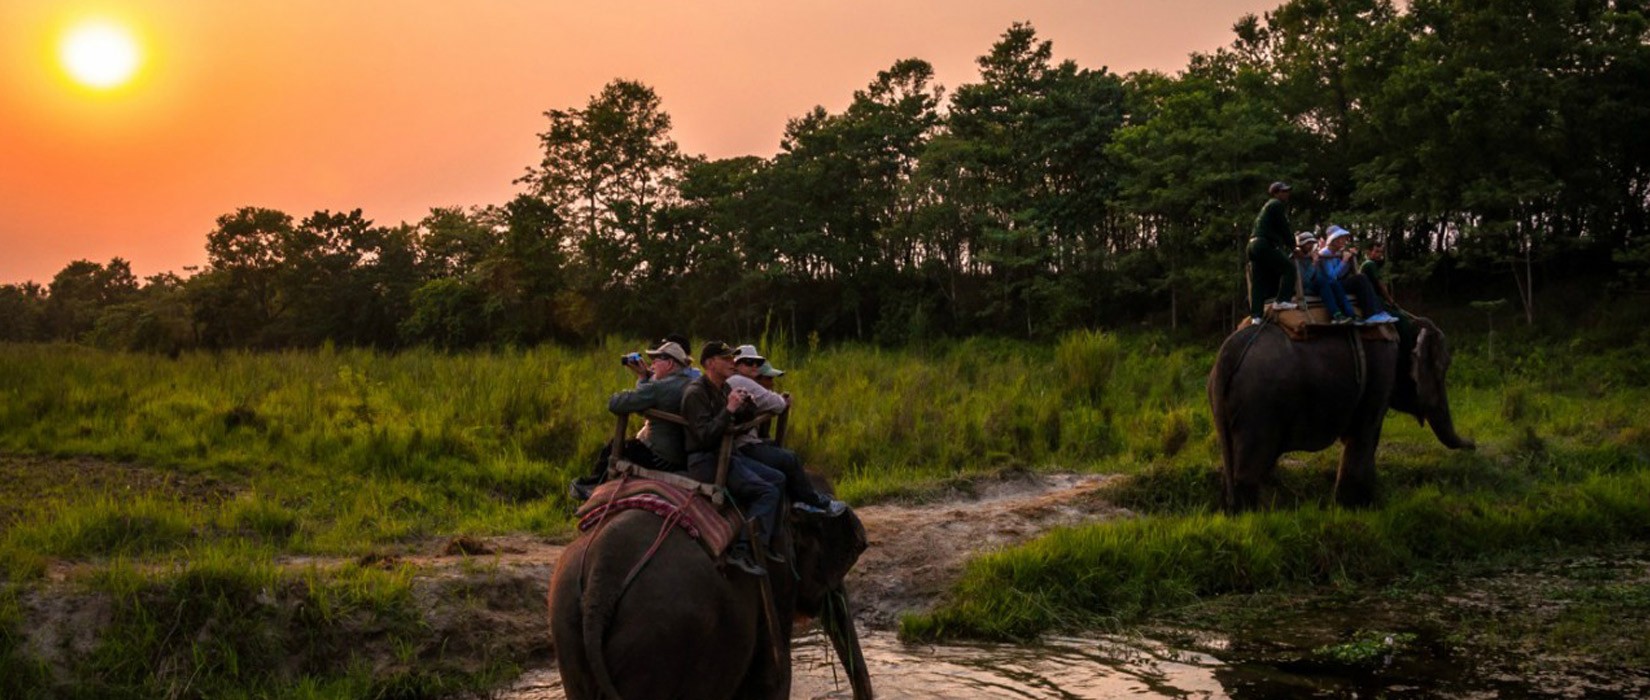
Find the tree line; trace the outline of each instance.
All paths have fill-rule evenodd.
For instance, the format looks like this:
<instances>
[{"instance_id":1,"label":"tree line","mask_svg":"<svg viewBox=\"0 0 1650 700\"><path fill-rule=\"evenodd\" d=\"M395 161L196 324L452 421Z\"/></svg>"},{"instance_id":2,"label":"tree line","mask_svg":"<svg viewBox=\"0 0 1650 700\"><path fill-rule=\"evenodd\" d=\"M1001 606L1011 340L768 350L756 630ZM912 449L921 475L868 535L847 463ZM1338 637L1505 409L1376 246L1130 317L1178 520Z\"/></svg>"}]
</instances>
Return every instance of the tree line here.
<instances>
[{"instance_id":1,"label":"tree line","mask_svg":"<svg viewBox=\"0 0 1650 700\"><path fill-rule=\"evenodd\" d=\"M1292 0L1263 15L1240 18L1229 46L1191 56L1184 71L1119 74L1053 59L1053 47L1028 24L1014 23L978 60L979 80L946 90L923 59L904 59L881 71L839 113L818 108L788 121L776 156L711 159L684 154L671 136L672 120L651 87L616 79L581 107L548 111L539 161L525 170L517 197L501 205L433 209L421 221L381 227L356 210L303 217L251 206L220 216L206 240L208 263L185 278L169 273L138 281L124 260L71 262L47 284L0 285L0 339L81 341L139 350L346 345L467 347L594 339L611 332L655 336L680 329L744 337L765 331L900 343L968 333L1042 337L1076 327L1146 322L1220 332L1241 312L1243 247L1269 181L1290 181L1295 229L1339 223L1365 242L1386 242L1400 296L1440 289L1457 298L1503 294L1533 323L1542 291L1567 280L1599 285L1611 296L1644 292L1650 267L1650 15L1643 0L1410 0Z\"/></svg>"}]
</instances>

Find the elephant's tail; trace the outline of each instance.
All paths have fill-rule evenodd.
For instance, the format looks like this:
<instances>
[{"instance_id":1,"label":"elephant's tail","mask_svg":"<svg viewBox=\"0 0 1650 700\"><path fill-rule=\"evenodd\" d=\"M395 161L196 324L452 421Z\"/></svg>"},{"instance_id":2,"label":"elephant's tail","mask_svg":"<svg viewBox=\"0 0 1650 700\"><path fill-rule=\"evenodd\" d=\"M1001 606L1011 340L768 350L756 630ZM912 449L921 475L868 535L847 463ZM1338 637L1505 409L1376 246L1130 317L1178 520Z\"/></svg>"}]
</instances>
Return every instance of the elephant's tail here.
<instances>
[{"instance_id":1,"label":"elephant's tail","mask_svg":"<svg viewBox=\"0 0 1650 700\"><path fill-rule=\"evenodd\" d=\"M585 655L595 684L601 697L611 700L622 700L606 663L604 648L605 634L618 604L619 593L599 585L591 587L588 572L583 572L584 590L581 596L582 610L581 620Z\"/></svg>"}]
</instances>

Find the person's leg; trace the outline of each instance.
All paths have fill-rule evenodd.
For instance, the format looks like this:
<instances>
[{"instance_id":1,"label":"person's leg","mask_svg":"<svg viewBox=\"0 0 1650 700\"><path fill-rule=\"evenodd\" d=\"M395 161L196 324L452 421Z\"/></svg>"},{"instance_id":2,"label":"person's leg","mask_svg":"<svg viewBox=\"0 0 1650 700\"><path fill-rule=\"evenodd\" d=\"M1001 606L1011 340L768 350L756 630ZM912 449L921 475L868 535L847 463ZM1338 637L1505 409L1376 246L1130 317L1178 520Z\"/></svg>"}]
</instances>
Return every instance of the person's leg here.
<instances>
[{"instance_id":1,"label":"person's leg","mask_svg":"<svg viewBox=\"0 0 1650 700\"><path fill-rule=\"evenodd\" d=\"M1286 303L1288 308L1295 308L1297 271L1292 259L1285 252L1278 252L1274 262L1278 267L1278 282L1276 288L1275 303Z\"/></svg>"},{"instance_id":2,"label":"person's leg","mask_svg":"<svg viewBox=\"0 0 1650 700\"><path fill-rule=\"evenodd\" d=\"M1294 296L1296 273L1294 263L1286 253L1259 239L1251 239L1246 252L1250 263L1250 303L1251 315L1261 316L1266 299L1274 298L1276 302L1290 303Z\"/></svg>"},{"instance_id":3,"label":"person's leg","mask_svg":"<svg viewBox=\"0 0 1650 700\"><path fill-rule=\"evenodd\" d=\"M786 495L794 502L813 503L815 494L804 472L799 456L793 451L765 443L753 443L740 448L740 453L777 471L784 476Z\"/></svg>"},{"instance_id":4,"label":"person's leg","mask_svg":"<svg viewBox=\"0 0 1650 700\"><path fill-rule=\"evenodd\" d=\"M742 454L783 473L785 479L784 490L795 508L802 512L810 514L823 514L834 517L847 511L847 505L816 489L808 478L799 456L793 451L765 442L752 444L741 448Z\"/></svg>"},{"instance_id":5,"label":"person's leg","mask_svg":"<svg viewBox=\"0 0 1650 700\"><path fill-rule=\"evenodd\" d=\"M784 476L775 470L748 458L736 454L730 456L730 465L727 485L730 492L746 504L746 516L755 519L762 532L764 547L770 545L777 526L777 519Z\"/></svg>"},{"instance_id":6,"label":"person's leg","mask_svg":"<svg viewBox=\"0 0 1650 700\"><path fill-rule=\"evenodd\" d=\"M1321 274L1317 281L1317 294L1320 298L1325 309L1334 318L1348 317L1344 293L1339 293L1339 286L1332 280Z\"/></svg>"},{"instance_id":7,"label":"person's leg","mask_svg":"<svg viewBox=\"0 0 1650 700\"><path fill-rule=\"evenodd\" d=\"M1326 283L1328 291L1333 299L1334 308L1338 308L1338 313L1348 318L1356 319L1357 317L1346 295L1345 290L1339 279L1331 279Z\"/></svg>"},{"instance_id":8,"label":"person's leg","mask_svg":"<svg viewBox=\"0 0 1650 700\"><path fill-rule=\"evenodd\" d=\"M1390 317L1383 301L1367 276L1360 274L1353 274L1343 280L1343 284L1347 291L1357 296L1360 306L1365 312L1365 318L1385 320Z\"/></svg>"}]
</instances>

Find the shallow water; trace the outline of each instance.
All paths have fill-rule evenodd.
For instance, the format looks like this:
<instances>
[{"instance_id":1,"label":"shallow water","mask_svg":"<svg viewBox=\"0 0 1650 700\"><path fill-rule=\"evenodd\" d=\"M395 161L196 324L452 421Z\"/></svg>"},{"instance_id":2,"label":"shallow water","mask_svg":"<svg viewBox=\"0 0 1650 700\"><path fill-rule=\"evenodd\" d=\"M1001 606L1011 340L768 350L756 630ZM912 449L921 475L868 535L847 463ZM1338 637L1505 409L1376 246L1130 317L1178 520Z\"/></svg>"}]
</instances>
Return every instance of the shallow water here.
<instances>
[{"instance_id":1,"label":"shallow water","mask_svg":"<svg viewBox=\"0 0 1650 700\"><path fill-rule=\"evenodd\" d=\"M1650 637L1650 544L1637 544L1592 554L1567 556L1482 577L1469 577L1422 589L1348 597L1253 598L1236 601L1251 611L1247 622L1227 624L1219 632L1159 626L1138 634L1046 638L1035 644L903 644L890 631L861 627L863 649L878 699L977 698L1241 698L1317 697L1334 698L1491 698L1495 697L1650 698L1650 668L1645 668L1643 640ZM825 638L816 629L797 639L793 649L793 698L846 699L852 695ZM494 697L506 700L559 700L564 697L554 668L533 669ZM1338 659L1325 649L1348 646L1370 634L1377 641L1360 660ZM1541 637L1554 628L1565 632L1558 643Z\"/></svg>"},{"instance_id":2,"label":"shallow water","mask_svg":"<svg viewBox=\"0 0 1650 700\"><path fill-rule=\"evenodd\" d=\"M1194 645L1206 651L1193 651L1142 637L1049 638L1035 645L986 644L910 645L899 642L891 632L865 632L862 642L877 698L919 700L950 699L1227 698L1323 697L1330 698L1483 697L1573 697L1638 698L1647 689L1642 678L1624 683L1576 684L1573 679L1477 672L1477 660L1458 658L1428 634L1402 653L1370 665L1343 665L1322 661L1307 648L1283 641L1232 640L1200 636ZM853 697L826 639L816 631L799 638L794 648L792 699L837 700ZM559 677L552 667L531 670L495 697L501 700L563 700Z\"/></svg>"},{"instance_id":3,"label":"shallow water","mask_svg":"<svg viewBox=\"0 0 1650 700\"><path fill-rule=\"evenodd\" d=\"M1102 639L1054 638L1035 645L905 645L888 632L868 631L861 638L877 697L921 699L958 698L1046 698L1053 699L1122 697L1151 698L1211 698L1228 697L1213 673L1221 664L1207 655L1170 649L1156 643ZM852 698L846 677L842 675L827 641L816 630L798 639L793 651L793 698L826 699ZM563 697L555 670L539 669L527 673L499 697L511 700L555 700Z\"/></svg>"}]
</instances>

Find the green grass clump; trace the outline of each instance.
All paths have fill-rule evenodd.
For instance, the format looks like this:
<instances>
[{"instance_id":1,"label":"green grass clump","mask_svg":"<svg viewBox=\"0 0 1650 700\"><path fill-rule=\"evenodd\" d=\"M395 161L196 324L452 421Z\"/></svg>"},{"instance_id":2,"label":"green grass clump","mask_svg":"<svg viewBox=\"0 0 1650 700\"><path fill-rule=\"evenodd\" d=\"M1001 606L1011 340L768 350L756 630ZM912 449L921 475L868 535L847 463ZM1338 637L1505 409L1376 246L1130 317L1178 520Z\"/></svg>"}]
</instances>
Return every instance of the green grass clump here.
<instances>
[{"instance_id":1,"label":"green grass clump","mask_svg":"<svg viewBox=\"0 0 1650 700\"><path fill-rule=\"evenodd\" d=\"M97 647L70 672L78 681L70 697L363 697L439 695L478 687L476 675L439 663L422 664L421 655L444 644L423 623L412 596L411 572L347 566L337 570L281 571L269 563L268 552L254 548L197 551L181 569L158 572L128 563L111 566L92 579L90 586L113 601L109 627L99 632Z\"/></svg>"},{"instance_id":2,"label":"green grass clump","mask_svg":"<svg viewBox=\"0 0 1650 700\"><path fill-rule=\"evenodd\" d=\"M1150 612L1208 596L1257 591L1298 584L1378 580L1403 574L1416 567L1484 554L1557 544L1577 545L1650 537L1650 472L1639 473L1595 476L1582 481L1545 486L1516 501L1420 489L1379 510L1357 511L1318 508L1228 516L1224 515L1156 516L1057 531L1024 546L980 558L971 563L947 604L930 614L914 615L902 621L901 636L920 640L958 636L1021 640L1052 629L1068 629L1137 619Z\"/></svg>"}]
</instances>

